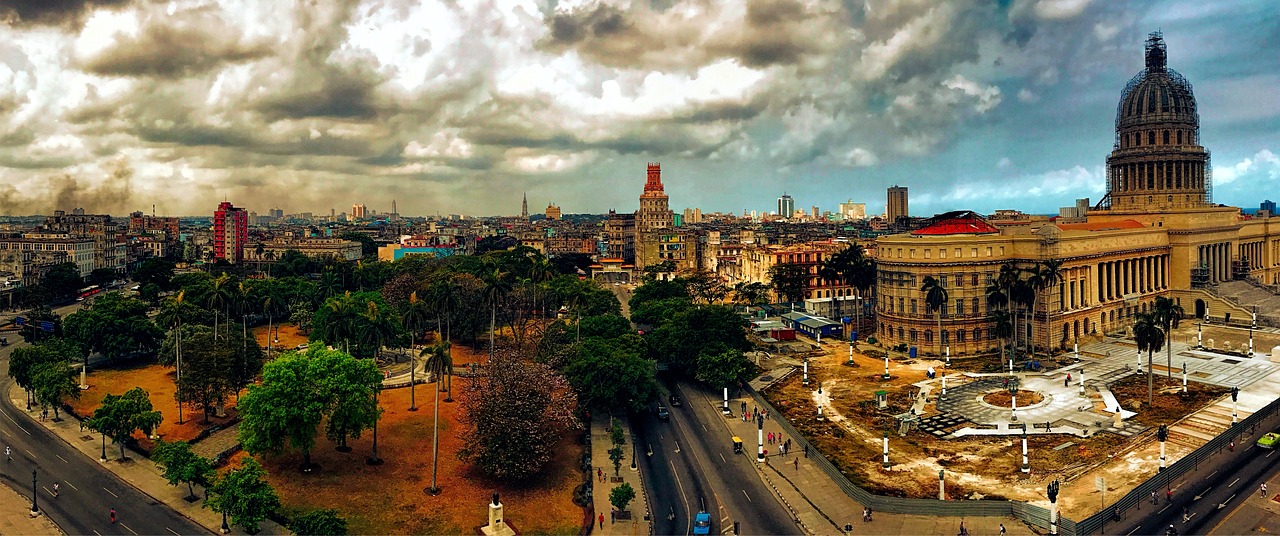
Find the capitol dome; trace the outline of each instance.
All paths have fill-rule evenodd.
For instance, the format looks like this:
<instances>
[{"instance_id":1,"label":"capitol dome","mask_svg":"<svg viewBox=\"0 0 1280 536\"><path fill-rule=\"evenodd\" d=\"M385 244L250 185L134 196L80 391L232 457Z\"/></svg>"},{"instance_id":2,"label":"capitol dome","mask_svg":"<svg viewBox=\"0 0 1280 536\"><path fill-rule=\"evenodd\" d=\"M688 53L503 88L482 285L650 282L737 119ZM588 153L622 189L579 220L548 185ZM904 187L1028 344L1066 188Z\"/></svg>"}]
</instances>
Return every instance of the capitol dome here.
<instances>
[{"instance_id":1,"label":"capitol dome","mask_svg":"<svg viewBox=\"0 0 1280 536\"><path fill-rule=\"evenodd\" d=\"M1133 127L1156 124L1182 123L1193 128L1198 128L1198 116L1196 102L1191 84L1179 73L1167 67L1166 47L1161 34L1157 31L1148 37L1145 54L1146 68L1133 77L1123 90L1117 111L1116 124L1118 130Z\"/></svg>"}]
</instances>

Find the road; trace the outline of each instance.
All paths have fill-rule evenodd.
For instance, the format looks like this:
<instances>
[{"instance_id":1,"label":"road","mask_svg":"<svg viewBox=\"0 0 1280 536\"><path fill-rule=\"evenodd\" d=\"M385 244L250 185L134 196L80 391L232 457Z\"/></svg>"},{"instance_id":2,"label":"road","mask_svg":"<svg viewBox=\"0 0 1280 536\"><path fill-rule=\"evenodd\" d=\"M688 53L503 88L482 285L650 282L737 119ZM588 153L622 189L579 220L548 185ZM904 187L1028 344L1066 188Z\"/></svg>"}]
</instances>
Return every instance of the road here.
<instances>
[{"instance_id":1,"label":"road","mask_svg":"<svg viewBox=\"0 0 1280 536\"><path fill-rule=\"evenodd\" d=\"M0 480L26 497L32 497L32 470L37 471L38 504L40 509L69 534L127 535L148 534L210 534L204 528L138 490L101 467L97 461L87 458L33 420L24 408L15 408L9 402L8 392L14 381L7 376L9 355L14 348L26 345L20 341L0 349L0 400L0 442L11 449L13 460L0 462ZM117 524L110 523L107 512L114 507L118 515ZM50 491L54 482L61 484L60 497L53 497ZM101 440L97 433L85 432L90 441Z\"/></svg>"},{"instance_id":2,"label":"road","mask_svg":"<svg viewBox=\"0 0 1280 536\"><path fill-rule=\"evenodd\" d=\"M731 533L733 522L738 521L741 534L796 534L800 531L789 515L756 473L754 456L733 453L730 435L720 422L723 417L717 410L716 400L705 391L686 383L672 383L667 386L686 400L681 408L672 408L670 422L660 422L650 414L634 420L641 445L652 445L654 455L641 457L646 460L645 482L655 516L655 534L689 534L691 516L704 506L712 515L714 533ZM674 511L674 520L666 519Z\"/></svg>"}]
</instances>

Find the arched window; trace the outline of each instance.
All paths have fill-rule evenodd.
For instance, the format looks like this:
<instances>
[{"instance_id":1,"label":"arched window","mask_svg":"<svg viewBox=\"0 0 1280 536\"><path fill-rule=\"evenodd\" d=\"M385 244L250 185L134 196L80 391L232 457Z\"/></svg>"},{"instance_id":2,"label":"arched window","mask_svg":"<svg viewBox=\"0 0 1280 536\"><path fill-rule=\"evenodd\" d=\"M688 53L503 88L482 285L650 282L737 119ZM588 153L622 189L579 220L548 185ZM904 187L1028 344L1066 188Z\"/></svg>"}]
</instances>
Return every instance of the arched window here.
<instances>
[{"instance_id":1,"label":"arched window","mask_svg":"<svg viewBox=\"0 0 1280 536\"><path fill-rule=\"evenodd\" d=\"M1183 132L1182 130L1178 130L1176 134L1176 138L1177 144L1182 144L1183 142Z\"/></svg>"},{"instance_id":2,"label":"arched window","mask_svg":"<svg viewBox=\"0 0 1280 536\"><path fill-rule=\"evenodd\" d=\"M1155 131L1148 131L1148 137L1147 144L1150 145L1154 145L1156 142L1156 135Z\"/></svg>"},{"instance_id":3,"label":"arched window","mask_svg":"<svg viewBox=\"0 0 1280 536\"><path fill-rule=\"evenodd\" d=\"M1165 145L1169 145L1170 143L1170 133L1168 130L1164 130L1166 131L1163 131L1163 144Z\"/></svg>"},{"instance_id":4,"label":"arched window","mask_svg":"<svg viewBox=\"0 0 1280 536\"><path fill-rule=\"evenodd\" d=\"M902 340L904 335L904 331L902 327L898 327L898 340Z\"/></svg>"},{"instance_id":5,"label":"arched window","mask_svg":"<svg viewBox=\"0 0 1280 536\"><path fill-rule=\"evenodd\" d=\"M916 329L911 329L908 333L908 340L913 343L917 342L918 338L918 333Z\"/></svg>"},{"instance_id":6,"label":"arched window","mask_svg":"<svg viewBox=\"0 0 1280 536\"><path fill-rule=\"evenodd\" d=\"M931 330L925 330L924 333L924 339L925 343L932 343L933 341L933 334Z\"/></svg>"},{"instance_id":7,"label":"arched window","mask_svg":"<svg viewBox=\"0 0 1280 536\"><path fill-rule=\"evenodd\" d=\"M945 330L940 331L941 337L941 343L945 345L950 343L949 342L949 331Z\"/></svg>"},{"instance_id":8,"label":"arched window","mask_svg":"<svg viewBox=\"0 0 1280 536\"><path fill-rule=\"evenodd\" d=\"M975 328L972 333L972 337L974 341L978 341L981 340L982 332L983 331L979 328Z\"/></svg>"},{"instance_id":9,"label":"arched window","mask_svg":"<svg viewBox=\"0 0 1280 536\"><path fill-rule=\"evenodd\" d=\"M958 329L956 332L956 339L957 343L964 343L966 334L964 330Z\"/></svg>"}]
</instances>

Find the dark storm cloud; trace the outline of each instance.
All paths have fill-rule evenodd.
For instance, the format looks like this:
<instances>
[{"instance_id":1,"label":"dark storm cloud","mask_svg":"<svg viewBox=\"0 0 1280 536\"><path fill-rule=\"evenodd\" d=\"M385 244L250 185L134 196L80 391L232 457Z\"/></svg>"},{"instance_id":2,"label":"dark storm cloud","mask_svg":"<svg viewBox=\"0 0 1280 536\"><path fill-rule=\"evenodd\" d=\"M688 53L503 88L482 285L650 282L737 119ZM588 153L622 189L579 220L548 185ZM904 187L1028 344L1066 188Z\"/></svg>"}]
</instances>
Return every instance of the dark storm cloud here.
<instances>
[{"instance_id":1,"label":"dark storm cloud","mask_svg":"<svg viewBox=\"0 0 1280 536\"><path fill-rule=\"evenodd\" d=\"M319 117L351 119L373 119L378 113L377 87L381 82L380 77L369 69L360 67L325 66L319 72L301 73L290 87L259 102L256 108L271 120Z\"/></svg>"},{"instance_id":2,"label":"dark storm cloud","mask_svg":"<svg viewBox=\"0 0 1280 536\"><path fill-rule=\"evenodd\" d=\"M271 53L271 44L265 41L249 41L241 37L236 29L215 13L205 9L179 12L173 17L160 13L153 13L144 20L139 34L130 36L118 35L116 44L81 62L81 68L90 73L112 76L188 76L207 72L228 63L237 63L258 59Z\"/></svg>"},{"instance_id":3,"label":"dark storm cloud","mask_svg":"<svg viewBox=\"0 0 1280 536\"><path fill-rule=\"evenodd\" d=\"M86 14L94 8L113 8L123 6L132 2L132 0L4 0L0 5L0 21L8 21L18 25L49 25L79 27L83 21Z\"/></svg>"},{"instance_id":4,"label":"dark storm cloud","mask_svg":"<svg viewBox=\"0 0 1280 536\"><path fill-rule=\"evenodd\" d=\"M102 182L94 186L83 185L76 177L69 175L51 177L46 186L53 202L53 207L67 208L72 207L81 207L90 212L108 212L127 205L130 200L133 177L133 169L126 160L118 159L110 165L109 176Z\"/></svg>"}]
</instances>

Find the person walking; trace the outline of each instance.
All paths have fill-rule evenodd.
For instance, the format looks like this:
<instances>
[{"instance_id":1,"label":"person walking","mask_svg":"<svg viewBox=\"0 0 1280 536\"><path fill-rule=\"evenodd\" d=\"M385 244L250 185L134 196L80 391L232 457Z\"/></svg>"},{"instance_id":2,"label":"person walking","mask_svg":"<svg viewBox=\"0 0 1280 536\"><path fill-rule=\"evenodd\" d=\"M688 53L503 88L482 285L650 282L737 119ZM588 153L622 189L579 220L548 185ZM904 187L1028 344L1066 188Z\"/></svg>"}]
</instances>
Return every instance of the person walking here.
<instances>
[{"instance_id":1,"label":"person walking","mask_svg":"<svg viewBox=\"0 0 1280 536\"><path fill-rule=\"evenodd\" d=\"M794 466L796 471L798 471L798 467L799 459L795 459L793 460L793 464Z\"/></svg>"},{"instance_id":2,"label":"person walking","mask_svg":"<svg viewBox=\"0 0 1280 536\"><path fill-rule=\"evenodd\" d=\"M808 452L809 448L807 444L805 444L804 447L804 455L806 459L808 456Z\"/></svg>"},{"instance_id":3,"label":"person walking","mask_svg":"<svg viewBox=\"0 0 1280 536\"><path fill-rule=\"evenodd\" d=\"M1006 534L1006 530L1002 522L999 526L999 534L1000 536L1004 536Z\"/></svg>"},{"instance_id":4,"label":"person walking","mask_svg":"<svg viewBox=\"0 0 1280 536\"><path fill-rule=\"evenodd\" d=\"M7 462L12 462L11 450L9 446L5 446L5 454Z\"/></svg>"},{"instance_id":5,"label":"person walking","mask_svg":"<svg viewBox=\"0 0 1280 536\"><path fill-rule=\"evenodd\" d=\"M58 497L60 488L60 484L58 482L54 482L52 486L52 494L55 498Z\"/></svg>"},{"instance_id":6,"label":"person walking","mask_svg":"<svg viewBox=\"0 0 1280 536\"><path fill-rule=\"evenodd\" d=\"M1267 487L1265 482L1263 482L1260 486L1260 493L1262 498L1266 498L1267 496Z\"/></svg>"},{"instance_id":7,"label":"person walking","mask_svg":"<svg viewBox=\"0 0 1280 536\"><path fill-rule=\"evenodd\" d=\"M1172 503L1172 493L1171 488L1167 488L1166 493L1166 501L1167 505Z\"/></svg>"},{"instance_id":8,"label":"person walking","mask_svg":"<svg viewBox=\"0 0 1280 536\"><path fill-rule=\"evenodd\" d=\"M1068 373L1064 379L1064 387L1069 387L1069 384L1071 380L1071 375L1069 374Z\"/></svg>"},{"instance_id":9,"label":"person walking","mask_svg":"<svg viewBox=\"0 0 1280 536\"><path fill-rule=\"evenodd\" d=\"M600 529L602 530L604 525L604 518L603 513L600 513L598 517Z\"/></svg>"},{"instance_id":10,"label":"person walking","mask_svg":"<svg viewBox=\"0 0 1280 536\"><path fill-rule=\"evenodd\" d=\"M109 517L111 525L116 523L116 510L112 507L109 511Z\"/></svg>"},{"instance_id":11,"label":"person walking","mask_svg":"<svg viewBox=\"0 0 1280 536\"><path fill-rule=\"evenodd\" d=\"M1153 505L1154 505L1158 504L1156 495L1154 490L1153 489L1150 493L1150 500Z\"/></svg>"}]
</instances>

